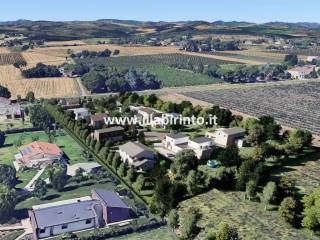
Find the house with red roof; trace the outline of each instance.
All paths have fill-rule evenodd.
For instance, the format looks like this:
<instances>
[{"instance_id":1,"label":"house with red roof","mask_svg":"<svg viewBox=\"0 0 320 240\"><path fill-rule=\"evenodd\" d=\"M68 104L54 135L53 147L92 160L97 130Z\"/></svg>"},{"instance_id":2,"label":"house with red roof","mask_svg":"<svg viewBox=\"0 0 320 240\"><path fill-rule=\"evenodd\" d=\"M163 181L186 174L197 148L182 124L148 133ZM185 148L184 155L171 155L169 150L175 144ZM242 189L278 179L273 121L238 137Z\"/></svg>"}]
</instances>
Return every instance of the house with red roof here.
<instances>
[{"instance_id":1,"label":"house with red roof","mask_svg":"<svg viewBox=\"0 0 320 240\"><path fill-rule=\"evenodd\" d=\"M36 141L29 144L22 146L18 149L19 153L15 155L15 160L16 158L15 164L16 168L24 167L35 168L43 168L46 166L55 162L59 162L63 164L65 163L64 152L55 144L38 141Z\"/></svg>"}]
</instances>

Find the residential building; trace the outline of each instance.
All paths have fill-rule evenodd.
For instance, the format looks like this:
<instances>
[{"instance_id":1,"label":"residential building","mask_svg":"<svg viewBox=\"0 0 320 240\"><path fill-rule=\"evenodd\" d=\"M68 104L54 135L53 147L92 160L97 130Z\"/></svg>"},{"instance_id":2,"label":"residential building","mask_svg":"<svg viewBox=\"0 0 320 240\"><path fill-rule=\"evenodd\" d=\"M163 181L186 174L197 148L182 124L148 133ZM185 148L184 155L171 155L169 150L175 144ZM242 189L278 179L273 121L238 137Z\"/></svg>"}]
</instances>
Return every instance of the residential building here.
<instances>
[{"instance_id":1,"label":"residential building","mask_svg":"<svg viewBox=\"0 0 320 240\"><path fill-rule=\"evenodd\" d=\"M74 112L75 116L75 118L73 119L78 120L89 120L90 116L90 113L88 109L84 108L77 108L73 109L69 109Z\"/></svg>"},{"instance_id":2,"label":"residential building","mask_svg":"<svg viewBox=\"0 0 320 240\"><path fill-rule=\"evenodd\" d=\"M60 105L65 109L71 109L80 108L81 106L80 99L78 98L68 98L66 99L62 99L59 101L59 105Z\"/></svg>"},{"instance_id":3,"label":"residential building","mask_svg":"<svg viewBox=\"0 0 320 240\"><path fill-rule=\"evenodd\" d=\"M85 163L79 163L72 165L68 165L67 168L67 175L71 176L75 176L77 171L79 170L85 175L90 174L94 174L102 170L102 166L99 163L95 162L87 162Z\"/></svg>"},{"instance_id":4,"label":"residential building","mask_svg":"<svg viewBox=\"0 0 320 240\"><path fill-rule=\"evenodd\" d=\"M213 139L206 137L197 137L199 138L195 138L188 141L188 148L194 150L195 153L197 158L201 160L204 159L209 159L211 155L213 152L214 143Z\"/></svg>"},{"instance_id":5,"label":"residential building","mask_svg":"<svg viewBox=\"0 0 320 240\"><path fill-rule=\"evenodd\" d=\"M320 60L320 57L318 56L308 56L307 58L307 62L313 62L315 59L316 61Z\"/></svg>"},{"instance_id":6,"label":"residential building","mask_svg":"<svg viewBox=\"0 0 320 240\"><path fill-rule=\"evenodd\" d=\"M288 69L288 73L290 73L292 77L292 78L297 79L302 79L307 78L305 77L309 75L313 72L316 71L316 66L314 65L306 65L301 67L299 66L298 66L289 70Z\"/></svg>"},{"instance_id":7,"label":"residential building","mask_svg":"<svg viewBox=\"0 0 320 240\"><path fill-rule=\"evenodd\" d=\"M188 139L190 137L183 133L178 133L176 134L172 134L166 135L166 136L162 143L164 147L165 148L172 151L175 154L185 149L189 149L194 150L196 156L199 160L206 159L210 157L213 151L214 143L213 139L206 137L200 137L192 139Z\"/></svg>"},{"instance_id":8,"label":"residential building","mask_svg":"<svg viewBox=\"0 0 320 240\"><path fill-rule=\"evenodd\" d=\"M140 143L136 142L129 142L125 144L120 146L119 147L119 153L122 160L124 162L130 166L133 167L138 170L143 171L147 171L151 169L155 166L157 158L154 152L146 146Z\"/></svg>"},{"instance_id":9,"label":"residential building","mask_svg":"<svg viewBox=\"0 0 320 240\"><path fill-rule=\"evenodd\" d=\"M151 123L151 126L154 128L166 128L166 126L171 125L175 125L180 124L181 114L175 113L166 113L159 116L154 117Z\"/></svg>"},{"instance_id":10,"label":"residential building","mask_svg":"<svg viewBox=\"0 0 320 240\"><path fill-rule=\"evenodd\" d=\"M114 127L110 127L102 129L98 129L94 131L93 136L95 140L102 142L110 140L113 141L122 141L124 138L124 128L120 126L112 126Z\"/></svg>"},{"instance_id":11,"label":"residential building","mask_svg":"<svg viewBox=\"0 0 320 240\"><path fill-rule=\"evenodd\" d=\"M37 141L28 144L23 146L18 149L19 153L15 155L15 167L19 169L21 167L37 168L41 168L45 167L50 164L57 162L65 164L64 154L62 150L55 144Z\"/></svg>"},{"instance_id":12,"label":"residential building","mask_svg":"<svg viewBox=\"0 0 320 240\"><path fill-rule=\"evenodd\" d=\"M90 118L90 124L93 128L98 129L102 128L105 124L105 118L109 117L107 113L101 113L99 114L91 115Z\"/></svg>"},{"instance_id":13,"label":"residential building","mask_svg":"<svg viewBox=\"0 0 320 240\"><path fill-rule=\"evenodd\" d=\"M231 128L225 129L227 128L221 128L217 129L214 133L206 133L206 137L213 138L215 144L225 147L226 147L234 145L238 145L236 146L241 147L243 146L243 141L245 137L246 132L245 129L238 127L233 127L235 128Z\"/></svg>"},{"instance_id":14,"label":"residential building","mask_svg":"<svg viewBox=\"0 0 320 240\"><path fill-rule=\"evenodd\" d=\"M131 219L131 210L120 198L115 192L98 189L92 190L91 196L63 201L35 206L29 212L29 216L33 232L33 239L39 239L56 236L66 233L75 232L92 229L103 227L109 224L113 224L119 222L127 221Z\"/></svg>"},{"instance_id":15,"label":"residential building","mask_svg":"<svg viewBox=\"0 0 320 240\"><path fill-rule=\"evenodd\" d=\"M143 118L148 119L154 119L156 117L161 117L162 113L162 112L156 110L151 108L145 107L140 107L139 109L138 107L137 114Z\"/></svg>"},{"instance_id":16,"label":"residential building","mask_svg":"<svg viewBox=\"0 0 320 240\"><path fill-rule=\"evenodd\" d=\"M15 103L11 101L12 100L6 98L0 97L0 118L5 119L15 119L22 118L24 114L24 112L23 110L18 103Z\"/></svg>"},{"instance_id":17,"label":"residential building","mask_svg":"<svg viewBox=\"0 0 320 240\"><path fill-rule=\"evenodd\" d=\"M170 134L166 135L164 141L163 139L163 143L164 147L176 153L186 148L188 144L189 136L183 133L178 133L174 134Z\"/></svg>"}]
</instances>

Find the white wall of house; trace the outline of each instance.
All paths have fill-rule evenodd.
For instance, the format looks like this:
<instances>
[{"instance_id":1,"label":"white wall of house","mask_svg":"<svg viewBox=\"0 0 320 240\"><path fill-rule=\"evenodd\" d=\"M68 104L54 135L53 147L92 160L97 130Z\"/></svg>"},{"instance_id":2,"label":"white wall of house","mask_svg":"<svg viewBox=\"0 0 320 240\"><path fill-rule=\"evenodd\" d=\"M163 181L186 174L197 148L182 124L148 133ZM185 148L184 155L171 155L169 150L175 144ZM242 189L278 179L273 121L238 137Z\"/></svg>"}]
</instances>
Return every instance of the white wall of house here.
<instances>
[{"instance_id":1,"label":"white wall of house","mask_svg":"<svg viewBox=\"0 0 320 240\"><path fill-rule=\"evenodd\" d=\"M38 237L40 238L44 238L52 236L54 236L62 234L69 232L72 232L84 230L92 228L95 228L95 220L93 219L91 219L91 223L87 224L86 225L86 220L79 221L70 223L67 224L67 228L63 229L62 226L64 225L59 225L45 228L45 232L41 233L40 234L40 229L39 232ZM52 233L52 234L49 233L53 232Z\"/></svg>"},{"instance_id":2,"label":"white wall of house","mask_svg":"<svg viewBox=\"0 0 320 240\"><path fill-rule=\"evenodd\" d=\"M215 138L214 140L216 144L224 146L227 146L228 139L228 135L222 130L220 130L218 129L215 133Z\"/></svg>"},{"instance_id":3,"label":"white wall of house","mask_svg":"<svg viewBox=\"0 0 320 240\"><path fill-rule=\"evenodd\" d=\"M177 139L169 137L170 136L166 136L164 143L165 147L173 151L175 151L172 149L176 147L175 146L179 144L183 144L188 142L189 138L188 136L181 138L177 138Z\"/></svg>"},{"instance_id":4,"label":"white wall of house","mask_svg":"<svg viewBox=\"0 0 320 240\"><path fill-rule=\"evenodd\" d=\"M191 140L188 141L188 145L190 148L197 149L206 149L211 148L214 144L214 142L212 141L205 142L203 143L198 143Z\"/></svg>"}]
</instances>

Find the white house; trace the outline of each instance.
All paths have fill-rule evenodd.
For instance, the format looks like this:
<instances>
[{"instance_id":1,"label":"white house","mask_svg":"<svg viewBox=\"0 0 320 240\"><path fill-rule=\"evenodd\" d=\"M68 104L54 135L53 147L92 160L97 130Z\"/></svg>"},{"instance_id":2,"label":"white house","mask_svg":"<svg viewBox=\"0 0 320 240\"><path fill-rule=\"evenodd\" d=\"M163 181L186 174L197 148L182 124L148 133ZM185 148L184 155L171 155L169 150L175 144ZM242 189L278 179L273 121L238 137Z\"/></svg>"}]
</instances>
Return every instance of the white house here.
<instances>
[{"instance_id":1,"label":"white house","mask_svg":"<svg viewBox=\"0 0 320 240\"><path fill-rule=\"evenodd\" d=\"M209 159L213 151L214 143L213 139L206 137L197 137L199 138L195 138L188 141L188 148L194 150L195 153L198 159Z\"/></svg>"},{"instance_id":2,"label":"white house","mask_svg":"<svg viewBox=\"0 0 320 240\"><path fill-rule=\"evenodd\" d=\"M156 117L160 117L162 114L162 112L156 110L151 108L145 107L139 107L137 111L138 115L139 115L143 118L148 119L152 119Z\"/></svg>"},{"instance_id":3,"label":"white house","mask_svg":"<svg viewBox=\"0 0 320 240\"><path fill-rule=\"evenodd\" d=\"M318 56L308 56L307 58L307 62L313 62L313 60L320 60L320 57Z\"/></svg>"},{"instance_id":4,"label":"white house","mask_svg":"<svg viewBox=\"0 0 320 240\"><path fill-rule=\"evenodd\" d=\"M166 148L176 153L186 148L188 145L189 136L183 133L178 133L176 134L170 134L166 135L164 141L163 139L163 144L164 148Z\"/></svg>"},{"instance_id":5,"label":"white house","mask_svg":"<svg viewBox=\"0 0 320 240\"><path fill-rule=\"evenodd\" d=\"M198 159L200 159L209 158L213 150L214 143L213 139L206 137L200 137L192 139L188 139L190 138L185 134L181 133L176 133L178 134L172 134L166 135L165 139L163 141L163 147L175 153L177 153L185 149L193 149Z\"/></svg>"},{"instance_id":6,"label":"white house","mask_svg":"<svg viewBox=\"0 0 320 240\"><path fill-rule=\"evenodd\" d=\"M292 78L297 79L303 79L308 75L317 70L315 65L306 65L301 67L300 66L293 68L289 70L288 69L288 73L290 73L292 77Z\"/></svg>"},{"instance_id":7,"label":"white house","mask_svg":"<svg viewBox=\"0 0 320 240\"><path fill-rule=\"evenodd\" d=\"M119 147L119 153L122 160L122 161L138 170L143 171L147 171L151 169L155 166L157 158L153 151L146 146L140 143L136 142L129 142L125 144L120 146Z\"/></svg>"},{"instance_id":8,"label":"white house","mask_svg":"<svg viewBox=\"0 0 320 240\"><path fill-rule=\"evenodd\" d=\"M181 114L175 113L166 113L159 116L154 117L152 121L151 126L155 128L164 128L169 125L176 124L180 124Z\"/></svg>"},{"instance_id":9,"label":"white house","mask_svg":"<svg viewBox=\"0 0 320 240\"><path fill-rule=\"evenodd\" d=\"M69 109L74 112L75 116L75 120L81 120L83 119L88 120L90 117L90 113L88 109L84 108L77 108L73 109Z\"/></svg>"},{"instance_id":10,"label":"white house","mask_svg":"<svg viewBox=\"0 0 320 240\"><path fill-rule=\"evenodd\" d=\"M215 144L225 147L231 146L233 145L237 145L238 147L242 147L243 145L243 141L245 137L245 133L246 133L245 129L238 127L233 127L235 128L231 128L225 129L227 128L221 128L217 129L214 133L207 132L206 135L206 137L213 138Z\"/></svg>"}]
</instances>

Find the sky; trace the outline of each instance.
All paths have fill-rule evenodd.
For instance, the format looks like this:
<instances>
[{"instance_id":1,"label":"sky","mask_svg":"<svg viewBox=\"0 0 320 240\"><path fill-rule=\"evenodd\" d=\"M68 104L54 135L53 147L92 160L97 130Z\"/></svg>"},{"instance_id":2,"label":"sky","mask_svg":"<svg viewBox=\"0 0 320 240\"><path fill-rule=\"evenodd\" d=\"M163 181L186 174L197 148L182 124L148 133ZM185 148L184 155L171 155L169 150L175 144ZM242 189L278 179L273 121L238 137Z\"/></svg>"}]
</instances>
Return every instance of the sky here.
<instances>
[{"instance_id":1,"label":"sky","mask_svg":"<svg viewBox=\"0 0 320 240\"><path fill-rule=\"evenodd\" d=\"M10 21L19 19L64 21L65 20L86 20L109 19L163 21L198 20L213 21L219 20L230 21L246 21L260 23L274 21L297 22L316 22L320 23L320 0L214 0L121 0L24 0L19 1L2 1L0 5L1 12L0 17L0 21Z\"/></svg>"}]
</instances>

